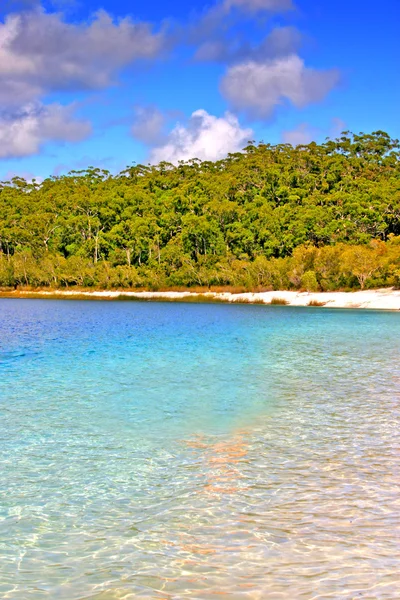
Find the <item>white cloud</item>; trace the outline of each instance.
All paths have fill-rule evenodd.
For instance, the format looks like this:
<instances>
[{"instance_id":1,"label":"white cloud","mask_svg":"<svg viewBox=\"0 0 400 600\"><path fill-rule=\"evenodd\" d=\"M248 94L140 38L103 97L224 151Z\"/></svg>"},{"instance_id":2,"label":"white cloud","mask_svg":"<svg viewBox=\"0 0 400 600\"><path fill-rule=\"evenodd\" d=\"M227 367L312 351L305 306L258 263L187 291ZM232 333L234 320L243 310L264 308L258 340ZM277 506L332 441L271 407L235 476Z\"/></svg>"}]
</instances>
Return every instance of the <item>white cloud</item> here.
<instances>
[{"instance_id":1,"label":"white cloud","mask_svg":"<svg viewBox=\"0 0 400 600\"><path fill-rule=\"evenodd\" d=\"M182 160L188 160L194 158L213 161L224 158L227 154L241 150L248 140L253 138L253 130L241 127L237 118L229 112L219 118L208 113L204 110L197 110L191 116L187 125L178 124L171 132L165 144L152 150L150 158L152 163L158 163L164 160L175 164Z\"/></svg>"},{"instance_id":2,"label":"white cloud","mask_svg":"<svg viewBox=\"0 0 400 600\"><path fill-rule=\"evenodd\" d=\"M269 118L277 106L289 102L300 109L312 103L321 101L335 87L339 80L339 74L336 69L324 70L317 70L306 67L303 60L295 54L264 62L249 61L235 65L229 68L221 83L221 91L225 97L234 109L246 112L252 118Z\"/></svg>"},{"instance_id":3,"label":"white cloud","mask_svg":"<svg viewBox=\"0 0 400 600\"><path fill-rule=\"evenodd\" d=\"M131 130L133 137L149 145L160 143L163 136L163 129L165 125L165 116L156 106L136 106L135 111L134 122Z\"/></svg>"},{"instance_id":4,"label":"white cloud","mask_svg":"<svg viewBox=\"0 0 400 600\"><path fill-rule=\"evenodd\" d=\"M0 23L0 103L10 106L32 101L39 96L52 91L100 89L112 84L120 70L138 60L145 59L153 59L159 55L164 46L164 34L153 32L147 23L135 23L129 17L115 21L104 11L100 11L88 22L78 24L65 22L61 14L55 13L47 13L39 8L17 14L12 14L7 17L4 23Z\"/></svg>"},{"instance_id":5,"label":"white cloud","mask_svg":"<svg viewBox=\"0 0 400 600\"><path fill-rule=\"evenodd\" d=\"M15 114L0 115L0 158L21 157L37 154L40 150L42 145L47 142L77 142L86 138L91 132L91 125L86 121L74 119L74 106L64 106L57 104L52 104L45 106L34 104L27 106Z\"/></svg>"},{"instance_id":6,"label":"white cloud","mask_svg":"<svg viewBox=\"0 0 400 600\"><path fill-rule=\"evenodd\" d=\"M292 0L225 0L224 6L229 9L236 7L248 12L258 12L262 11L277 12L283 12L294 9L294 5Z\"/></svg>"},{"instance_id":7,"label":"white cloud","mask_svg":"<svg viewBox=\"0 0 400 600\"><path fill-rule=\"evenodd\" d=\"M287 130L282 132L282 140L284 143L288 143L294 146L301 145L306 145L315 140L319 132L316 128L314 128L306 123L301 123L296 127L292 130Z\"/></svg>"}]
</instances>

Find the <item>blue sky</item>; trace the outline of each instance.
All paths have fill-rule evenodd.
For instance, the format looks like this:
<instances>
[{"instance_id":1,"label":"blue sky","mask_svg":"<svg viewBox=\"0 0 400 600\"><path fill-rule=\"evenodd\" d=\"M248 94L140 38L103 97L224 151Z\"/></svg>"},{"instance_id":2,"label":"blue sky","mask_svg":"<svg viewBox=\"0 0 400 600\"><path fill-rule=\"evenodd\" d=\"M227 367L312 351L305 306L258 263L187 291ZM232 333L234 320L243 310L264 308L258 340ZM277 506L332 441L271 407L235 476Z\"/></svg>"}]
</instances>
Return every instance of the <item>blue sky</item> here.
<instances>
[{"instance_id":1,"label":"blue sky","mask_svg":"<svg viewBox=\"0 0 400 600\"><path fill-rule=\"evenodd\" d=\"M343 129L368 132L382 128L394 137L400 137L400 92L398 28L400 20L400 4L394 0L334 0L217 0L211 3L178 1L145 3L132 0L42 0L5 0L0 11L0 180L15 174L41 178L92 165L117 171L134 162L180 161L194 157L213 160L242 148L249 139L274 143L287 142L295 144L337 135Z\"/></svg>"}]
</instances>

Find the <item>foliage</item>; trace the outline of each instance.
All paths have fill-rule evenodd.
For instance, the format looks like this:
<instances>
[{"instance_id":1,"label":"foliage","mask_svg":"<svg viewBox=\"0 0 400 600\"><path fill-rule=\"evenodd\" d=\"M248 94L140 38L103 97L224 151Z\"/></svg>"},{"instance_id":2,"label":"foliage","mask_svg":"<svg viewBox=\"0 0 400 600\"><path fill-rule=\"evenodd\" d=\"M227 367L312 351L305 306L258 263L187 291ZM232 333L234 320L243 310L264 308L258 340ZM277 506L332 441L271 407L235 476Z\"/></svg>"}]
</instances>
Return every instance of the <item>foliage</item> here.
<instances>
[{"instance_id":1,"label":"foliage","mask_svg":"<svg viewBox=\"0 0 400 600\"><path fill-rule=\"evenodd\" d=\"M51 177L40 183L19 178L0 184L0 286L135 288L202 287L229 286L246 290L297 289L312 291L400 284L400 179L399 142L379 131L369 135L344 133L339 139L294 148L289 145L251 144L244 150L215 163L193 160L174 166L165 162L155 166L133 165L114 177L107 171L91 168L59 177Z\"/></svg>"}]
</instances>

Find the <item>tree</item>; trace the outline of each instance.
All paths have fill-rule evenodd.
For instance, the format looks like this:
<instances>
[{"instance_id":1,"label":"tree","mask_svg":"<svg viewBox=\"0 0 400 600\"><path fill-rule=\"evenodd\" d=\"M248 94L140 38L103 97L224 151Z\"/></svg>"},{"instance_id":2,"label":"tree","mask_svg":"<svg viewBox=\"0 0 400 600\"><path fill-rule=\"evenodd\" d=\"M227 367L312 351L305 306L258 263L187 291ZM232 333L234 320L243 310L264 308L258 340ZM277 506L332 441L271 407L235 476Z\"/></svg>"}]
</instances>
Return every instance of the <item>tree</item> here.
<instances>
[{"instance_id":1,"label":"tree","mask_svg":"<svg viewBox=\"0 0 400 600\"><path fill-rule=\"evenodd\" d=\"M0 285L96 286L131 285L155 286L230 285L241 288L297 288L332 290L343 287L398 284L400 265L396 240L400 235L400 143L381 130L369 134L345 132L336 139L296 147L286 144L249 144L245 149L216 162L191 160L175 166L164 162L154 166L132 165L114 177L106 171L92 167L60 177L51 177L38 184L17 177L0 184Z\"/></svg>"},{"instance_id":2,"label":"tree","mask_svg":"<svg viewBox=\"0 0 400 600\"><path fill-rule=\"evenodd\" d=\"M381 266L380 256L375 252L373 248L364 246L353 246L346 250L343 257L345 269L351 274L356 277L362 290L363 290L367 281Z\"/></svg>"}]
</instances>

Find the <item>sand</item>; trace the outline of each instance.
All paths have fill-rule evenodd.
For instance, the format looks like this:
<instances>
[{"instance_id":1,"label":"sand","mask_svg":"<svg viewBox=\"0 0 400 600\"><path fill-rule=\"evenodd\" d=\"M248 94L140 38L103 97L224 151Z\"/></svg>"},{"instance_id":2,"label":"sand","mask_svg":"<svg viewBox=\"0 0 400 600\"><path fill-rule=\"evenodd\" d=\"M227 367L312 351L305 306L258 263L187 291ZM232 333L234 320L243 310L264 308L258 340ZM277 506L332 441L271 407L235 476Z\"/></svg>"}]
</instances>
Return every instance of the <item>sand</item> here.
<instances>
[{"instance_id":1,"label":"sand","mask_svg":"<svg viewBox=\"0 0 400 600\"><path fill-rule=\"evenodd\" d=\"M69 290L29 291L20 290L0 293L4 297L30 298L35 297L67 298L100 299L109 300L121 298L129 298L141 300L155 300L182 301L192 299L210 301L219 301L231 303L285 304L289 306L302 306L319 305L326 308L349 308L383 310L400 310L400 291L392 288L350 292L327 292L315 293L288 291L278 291L254 293L245 293L235 294L228 292L210 292L200 293L187 291L181 292L171 291L161 292L139 291L91 291Z\"/></svg>"}]
</instances>

